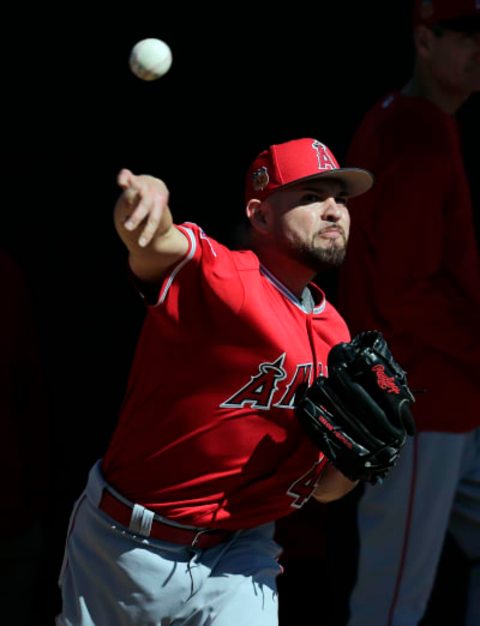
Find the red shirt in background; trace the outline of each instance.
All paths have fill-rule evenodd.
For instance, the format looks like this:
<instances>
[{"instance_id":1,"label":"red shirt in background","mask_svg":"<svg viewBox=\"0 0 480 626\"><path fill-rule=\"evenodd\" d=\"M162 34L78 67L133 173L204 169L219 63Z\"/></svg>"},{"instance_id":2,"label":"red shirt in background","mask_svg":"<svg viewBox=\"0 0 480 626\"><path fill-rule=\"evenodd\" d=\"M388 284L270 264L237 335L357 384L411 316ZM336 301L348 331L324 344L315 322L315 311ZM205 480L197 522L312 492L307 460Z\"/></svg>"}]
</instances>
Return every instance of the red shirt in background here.
<instances>
[{"instance_id":1,"label":"red shirt in background","mask_svg":"<svg viewBox=\"0 0 480 626\"><path fill-rule=\"evenodd\" d=\"M367 114L355 136L347 160L371 171L377 179L372 190L350 202L352 226L346 261L340 273L339 307L353 335L362 330L376 328L383 332L395 357L407 371L410 387L427 391L417 397L414 412L419 430L462 432L480 426L480 263L475 237L471 202L455 119L424 99L405 97L395 93L383 99Z\"/></svg>"}]
</instances>

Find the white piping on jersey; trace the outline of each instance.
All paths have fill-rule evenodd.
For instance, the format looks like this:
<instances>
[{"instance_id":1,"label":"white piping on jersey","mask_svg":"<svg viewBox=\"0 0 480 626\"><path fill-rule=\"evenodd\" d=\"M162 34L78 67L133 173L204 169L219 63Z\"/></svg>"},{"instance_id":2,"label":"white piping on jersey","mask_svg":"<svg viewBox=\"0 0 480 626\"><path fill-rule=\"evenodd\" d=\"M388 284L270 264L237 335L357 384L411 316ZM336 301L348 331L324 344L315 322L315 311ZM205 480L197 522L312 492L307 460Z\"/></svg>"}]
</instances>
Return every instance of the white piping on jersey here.
<instances>
[{"instance_id":1,"label":"white piping on jersey","mask_svg":"<svg viewBox=\"0 0 480 626\"><path fill-rule=\"evenodd\" d=\"M200 227L200 229L199 234L200 238L205 240L209 246L213 256L217 257L217 254L210 240L210 239Z\"/></svg>"},{"instance_id":2,"label":"white piping on jersey","mask_svg":"<svg viewBox=\"0 0 480 626\"><path fill-rule=\"evenodd\" d=\"M309 312L303 305L298 297L292 292L282 283L264 266L260 264L260 271L265 277L270 282L286 297L294 304L304 312L309 313ZM312 313L317 314L321 313L325 309L326 303L325 297L321 303L317 306L313 308Z\"/></svg>"},{"instance_id":3,"label":"white piping on jersey","mask_svg":"<svg viewBox=\"0 0 480 626\"><path fill-rule=\"evenodd\" d=\"M192 259L195 253L197 244L193 231L190 229L183 227L181 230L187 235L190 240L191 246L189 251L182 261L176 266L166 281L165 286L157 303L155 306L157 306L162 303L163 303L172 284L175 277L182 268L187 263Z\"/></svg>"}]
</instances>

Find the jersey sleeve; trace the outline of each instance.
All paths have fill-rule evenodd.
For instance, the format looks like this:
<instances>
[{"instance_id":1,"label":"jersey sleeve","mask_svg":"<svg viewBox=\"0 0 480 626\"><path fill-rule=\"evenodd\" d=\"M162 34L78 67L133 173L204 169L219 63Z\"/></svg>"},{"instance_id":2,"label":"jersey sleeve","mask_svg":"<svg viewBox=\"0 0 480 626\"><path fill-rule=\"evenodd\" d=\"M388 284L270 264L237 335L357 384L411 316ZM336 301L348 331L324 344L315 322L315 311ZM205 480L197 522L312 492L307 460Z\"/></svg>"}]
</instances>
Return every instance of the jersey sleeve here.
<instances>
[{"instance_id":1,"label":"jersey sleeve","mask_svg":"<svg viewBox=\"0 0 480 626\"><path fill-rule=\"evenodd\" d=\"M176 320L190 316L193 310L199 317L203 311L214 309L220 312L222 308L237 312L244 302L245 289L239 265L240 252L232 251L207 235L198 225L188 222L176 226L186 236L189 243L187 254L168 272L160 286L156 300L152 306Z\"/></svg>"}]
</instances>

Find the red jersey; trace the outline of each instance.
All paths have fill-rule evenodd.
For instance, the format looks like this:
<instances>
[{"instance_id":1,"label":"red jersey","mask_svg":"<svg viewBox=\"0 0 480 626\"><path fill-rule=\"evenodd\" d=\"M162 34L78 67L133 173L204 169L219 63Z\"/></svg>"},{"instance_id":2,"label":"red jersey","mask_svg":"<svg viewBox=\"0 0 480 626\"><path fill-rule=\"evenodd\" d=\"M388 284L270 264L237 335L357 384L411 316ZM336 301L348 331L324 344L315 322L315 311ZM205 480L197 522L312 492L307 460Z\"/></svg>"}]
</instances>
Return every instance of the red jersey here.
<instances>
[{"instance_id":1,"label":"red jersey","mask_svg":"<svg viewBox=\"0 0 480 626\"><path fill-rule=\"evenodd\" d=\"M329 350L336 343L350 340L346 324L317 287L311 285L316 305L312 312L307 312L296 297L267 270L252 251L232 251L208 237L193 223L179 226L189 240L189 252L163 280L156 305L149 307L139 340L119 421L102 465L108 482L129 499L179 523L235 529L252 527L286 515L309 498L326 461L301 430L293 413L294 392L301 383L312 381L325 367Z\"/></svg>"},{"instance_id":2,"label":"red jersey","mask_svg":"<svg viewBox=\"0 0 480 626\"><path fill-rule=\"evenodd\" d=\"M480 263L475 237L471 202L455 120L427 100L392 94L377 104L366 116L355 136L348 157L349 162L368 169L376 176L376 182L372 190L351 202L352 229L346 260L340 274L339 307L352 333L377 327L386 337L394 355L407 371L410 387L427 391L419 396L413 410L419 430L462 432L480 426Z\"/></svg>"}]
</instances>

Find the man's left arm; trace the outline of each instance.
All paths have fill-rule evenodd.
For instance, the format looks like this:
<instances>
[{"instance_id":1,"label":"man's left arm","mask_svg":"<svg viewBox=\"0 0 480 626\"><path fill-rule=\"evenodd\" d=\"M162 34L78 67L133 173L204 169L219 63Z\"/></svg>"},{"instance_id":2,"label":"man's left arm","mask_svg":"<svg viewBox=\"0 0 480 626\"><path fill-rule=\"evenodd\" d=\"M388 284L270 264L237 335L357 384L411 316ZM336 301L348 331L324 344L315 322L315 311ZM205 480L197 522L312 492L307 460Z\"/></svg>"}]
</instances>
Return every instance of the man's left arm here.
<instances>
[{"instance_id":1,"label":"man's left arm","mask_svg":"<svg viewBox=\"0 0 480 626\"><path fill-rule=\"evenodd\" d=\"M327 464L314 491L312 495L318 502L327 503L339 499L351 491L360 482L350 480L330 463Z\"/></svg>"}]
</instances>

